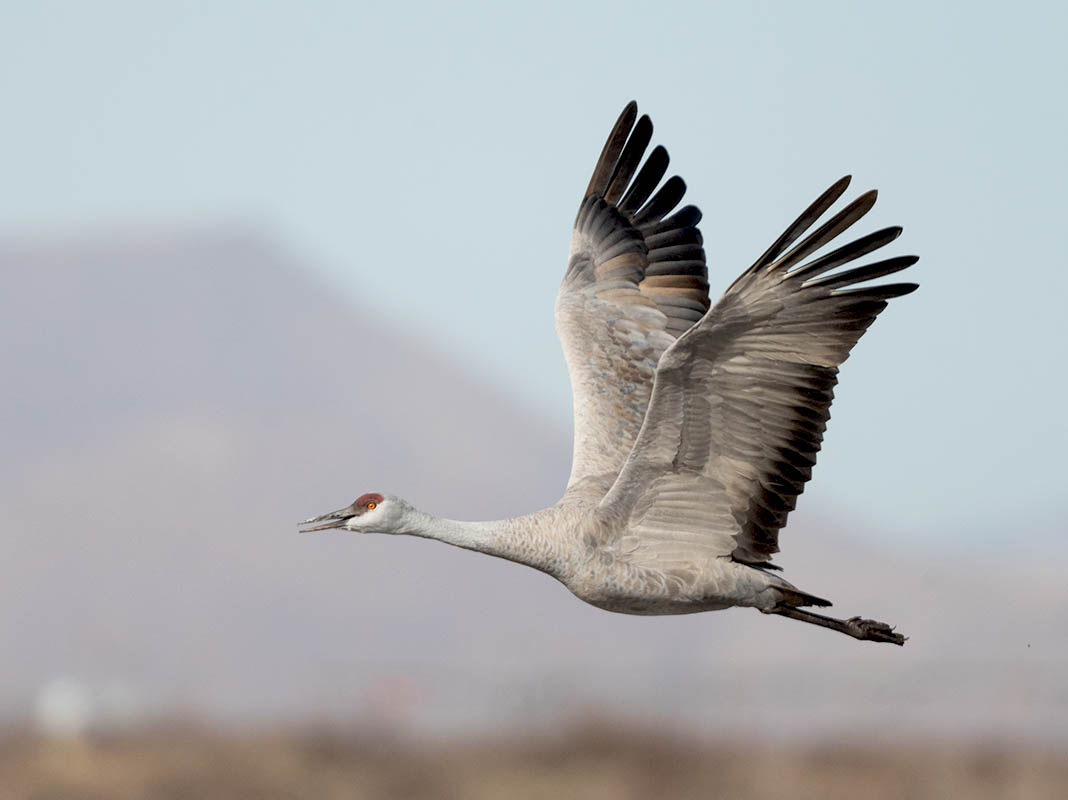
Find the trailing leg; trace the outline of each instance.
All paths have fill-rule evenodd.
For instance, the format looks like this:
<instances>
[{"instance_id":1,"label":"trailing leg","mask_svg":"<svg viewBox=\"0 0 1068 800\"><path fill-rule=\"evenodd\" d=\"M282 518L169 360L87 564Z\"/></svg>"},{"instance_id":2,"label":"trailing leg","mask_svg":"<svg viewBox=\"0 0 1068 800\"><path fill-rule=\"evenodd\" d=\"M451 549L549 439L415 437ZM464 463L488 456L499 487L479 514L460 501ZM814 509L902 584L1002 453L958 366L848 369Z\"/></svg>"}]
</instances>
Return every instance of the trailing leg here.
<instances>
[{"instance_id":1,"label":"trailing leg","mask_svg":"<svg viewBox=\"0 0 1068 800\"><path fill-rule=\"evenodd\" d=\"M907 638L897 632L888 624L858 617L842 620L802 610L792 607L779 605L763 613L777 614L808 623L838 631L857 639L891 643L902 646Z\"/></svg>"}]
</instances>

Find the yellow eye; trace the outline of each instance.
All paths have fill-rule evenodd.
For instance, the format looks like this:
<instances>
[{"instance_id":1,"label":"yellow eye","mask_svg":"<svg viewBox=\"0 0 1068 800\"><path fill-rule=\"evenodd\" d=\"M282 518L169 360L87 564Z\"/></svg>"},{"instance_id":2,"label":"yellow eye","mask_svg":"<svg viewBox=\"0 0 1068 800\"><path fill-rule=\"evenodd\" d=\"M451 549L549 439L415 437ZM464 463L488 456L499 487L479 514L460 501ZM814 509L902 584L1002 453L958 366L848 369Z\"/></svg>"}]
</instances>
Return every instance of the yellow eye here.
<instances>
[{"instance_id":1,"label":"yellow eye","mask_svg":"<svg viewBox=\"0 0 1068 800\"><path fill-rule=\"evenodd\" d=\"M371 510L375 509L377 504L374 502L369 502L367 505L367 510Z\"/></svg>"}]
</instances>

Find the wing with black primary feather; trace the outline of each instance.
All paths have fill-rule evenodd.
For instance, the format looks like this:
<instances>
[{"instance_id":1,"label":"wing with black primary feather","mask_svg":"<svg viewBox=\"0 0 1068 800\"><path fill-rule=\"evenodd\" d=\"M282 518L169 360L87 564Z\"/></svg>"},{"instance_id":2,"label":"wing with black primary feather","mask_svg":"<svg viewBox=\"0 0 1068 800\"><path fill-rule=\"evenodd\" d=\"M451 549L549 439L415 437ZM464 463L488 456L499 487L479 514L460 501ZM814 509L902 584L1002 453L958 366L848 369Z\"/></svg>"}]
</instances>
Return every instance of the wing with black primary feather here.
<instances>
[{"instance_id":1,"label":"wing with black primary feather","mask_svg":"<svg viewBox=\"0 0 1068 800\"><path fill-rule=\"evenodd\" d=\"M638 118L635 103L626 106L603 148L575 222L568 269L556 300L556 325L571 375L575 412L575 439L573 465L567 492L599 500L614 481L640 430L649 400L657 361L676 338L695 324L709 308L707 270L698 223L702 215L694 205L675 210L685 191L685 183L676 175L660 185L669 163L667 151L658 145L641 164L652 137L652 124L647 115Z\"/></svg>"},{"instance_id":2,"label":"wing with black primary feather","mask_svg":"<svg viewBox=\"0 0 1068 800\"><path fill-rule=\"evenodd\" d=\"M647 417L630 457L601 506L630 520L622 549L637 561L667 569L697 569L709 559L731 557L740 562L766 566L778 547L778 534L810 476L823 438L840 364L890 299L912 292L917 286L908 282L870 287L857 285L904 269L917 261L915 256L898 257L843 271L834 270L895 240L902 230L896 227L876 231L817 258L805 261L863 217L875 202L875 191L860 196L803 240L794 245L848 187L846 177L822 194L726 292L709 314L668 349L659 364Z\"/></svg>"}]
</instances>

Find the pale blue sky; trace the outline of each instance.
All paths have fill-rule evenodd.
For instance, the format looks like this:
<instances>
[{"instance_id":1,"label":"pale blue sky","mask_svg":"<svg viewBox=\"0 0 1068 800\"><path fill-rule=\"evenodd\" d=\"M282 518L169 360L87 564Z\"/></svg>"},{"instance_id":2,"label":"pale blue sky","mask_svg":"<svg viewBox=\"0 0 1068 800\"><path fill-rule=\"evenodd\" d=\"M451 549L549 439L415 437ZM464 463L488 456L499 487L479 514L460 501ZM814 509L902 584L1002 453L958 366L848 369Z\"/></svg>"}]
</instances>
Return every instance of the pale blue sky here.
<instances>
[{"instance_id":1,"label":"pale blue sky","mask_svg":"<svg viewBox=\"0 0 1068 800\"><path fill-rule=\"evenodd\" d=\"M846 364L828 440L805 505L833 509L871 530L968 543L1006 533L1054 539L1068 524L1064 485L1068 423L1064 414L1067 264L1064 254L1068 63L1061 40L1068 16L1061 4L899 3L592 3L482 4L34 2L0 10L0 97L4 118L0 152L0 236L60 236L76 231L236 222L261 226L362 309L434 340L478 373L504 383L531 407L567 426L571 396L551 321L553 295L563 272L571 220L604 136L626 100L637 99L702 209L713 293L727 285L814 196L843 173L855 174L854 191L879 187L881 201L859 231L896 223L906 228L893 253L920 253L920 293L895 303Z\"/></svg>"}]
</instances>

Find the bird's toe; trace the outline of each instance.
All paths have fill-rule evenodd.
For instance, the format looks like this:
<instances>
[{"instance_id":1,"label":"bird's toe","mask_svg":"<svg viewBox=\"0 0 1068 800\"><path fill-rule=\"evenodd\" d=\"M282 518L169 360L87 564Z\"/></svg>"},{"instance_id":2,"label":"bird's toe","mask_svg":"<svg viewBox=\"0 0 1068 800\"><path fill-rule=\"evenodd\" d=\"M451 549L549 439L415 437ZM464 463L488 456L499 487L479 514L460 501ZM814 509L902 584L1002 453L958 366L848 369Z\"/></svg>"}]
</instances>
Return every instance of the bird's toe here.
<instances>
[{"instance_id":1,"label":"bird's toe","mask_svg":"<svg viewBox=\"0 0 1068 800\"><path fill-rule=\"evenodd\" d=\"M848 624L856 631L856 638L891 643L899 645L903 645L907 638L895 631L894 627L882 622L858 617L853 617L848 620Z\"/></svg>"}]
</instances>

